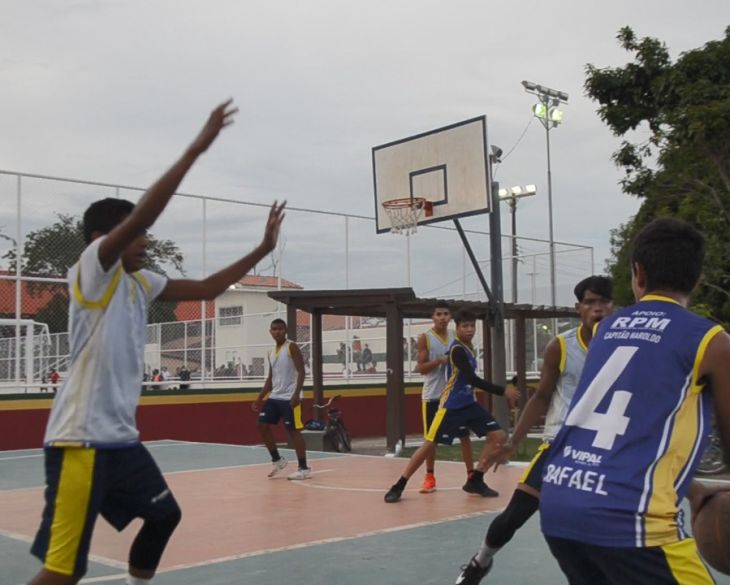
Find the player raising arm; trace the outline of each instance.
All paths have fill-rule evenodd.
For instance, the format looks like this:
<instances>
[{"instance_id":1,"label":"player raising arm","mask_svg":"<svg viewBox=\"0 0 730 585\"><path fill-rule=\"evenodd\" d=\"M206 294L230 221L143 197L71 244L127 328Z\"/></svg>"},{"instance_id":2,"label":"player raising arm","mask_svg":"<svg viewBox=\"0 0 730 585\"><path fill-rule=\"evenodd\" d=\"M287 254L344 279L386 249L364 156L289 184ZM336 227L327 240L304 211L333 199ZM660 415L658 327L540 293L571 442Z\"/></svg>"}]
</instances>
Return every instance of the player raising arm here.
<instances>
[{"instance_id":1,"label":"player raising arm","mask_svg":"<svg viewBox=\"0 0 730 585\"><path fill-rule=\"evenodd\" d=\"M243 258L203 280L170 280L143 268L147 245L146 230L155 223L193 163L209 147L236 112L229 100L214 109L203 129L173 166L136 203L110 198L94 202L83 215L83 230L87 246L68 274L69 300L70 365L67 375L53 402L44 440L46 477L45 508L31 552L43 561L43 568L32 580L30 585L73 585L85 574L93 526L99 514L120 532L137 516L144 521L129 551L128 585L145 585L152 579L167 543L181 518L180 509L153 458L141 443L135 420L142 378L148 306L156 297L168 300L212 299L239 279L275 247L283 216L284 204L271 207L261 243Z\"/></svg>"}]
</instances>

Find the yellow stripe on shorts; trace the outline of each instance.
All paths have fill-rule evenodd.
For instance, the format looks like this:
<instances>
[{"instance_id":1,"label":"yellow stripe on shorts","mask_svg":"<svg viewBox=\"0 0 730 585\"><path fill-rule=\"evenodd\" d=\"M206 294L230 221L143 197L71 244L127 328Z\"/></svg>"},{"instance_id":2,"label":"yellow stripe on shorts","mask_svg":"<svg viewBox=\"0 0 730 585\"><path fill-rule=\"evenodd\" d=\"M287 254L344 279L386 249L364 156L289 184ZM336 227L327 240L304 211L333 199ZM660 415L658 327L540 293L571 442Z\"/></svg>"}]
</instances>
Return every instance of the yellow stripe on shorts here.
<instances>
[{"instance_id":1,"label":"yellow stripe on shorts","mask_svg":"<svg viewBox=\"0 0 730 585\"><path fill-rule=\"evenodd\" d=\"M428 432L427 419L427 410L428 402L422 399L422 422L424 439L427 439Z\"/></svg>"},{"instance_id":2,"label":"yellow stripe on shorts","mask_svg":"<svg viewBox=\"0 0 730 585\"><path fill-rule=\"evenodd\" d=\"M431 424L426 434L425 439L432 442L435 442L437 432L448 410L444 408L439 408L435 414Z\"/></svg>"},{"instance_id":3,"label":"yellow stripe on shorts","mask_svg":"<svg viewBox=\"0 0 730 585\"><path fill-rule=\"evenodd\" d=\"M296 430L300 430L304 428L302 420L302 410L301 403L291 409L293 410L293 417L294 427Z\"/></svg>"},{"instance_id":4,"label":"yellow stripe on shorts","mask_svg":"<svg viewBox=\"0 0 730 585\"><path fill-rule=\"evenodd\" d=\"M690 538L667 545L660 546L665 555L672 574L676 579L678 583L686 583L694 585L712 585L715 583L706 566L700 558L697 550L696 543L694 539Z\"/></svg>"},{"instance_id":5,"label":"yellow stripe on shorts","mask_svg":"<svg viewBox=\"0 0 730 585\"><path fill-rule=\"evenodd\" d=\"M93 477L96 449L65 448L63 457L62 466L54 508L49 543L44 566L48 569L64 575L73 575L81 539L87 519L87 514L93 482Z\"/></svg>"},{"instance_id":6,"label":"yellow stripe on shorts","mask_svg":"<svg viewBox=\"0 0 730 585\"><path fill-rule=\"evenodd\" d=\"M533 468L542 455L544 451L550 447L550 443L544 441L539 447L536 453L528 465L523 472L518 481L518 484L525 484Z\"/></svg>"}]
</instances>

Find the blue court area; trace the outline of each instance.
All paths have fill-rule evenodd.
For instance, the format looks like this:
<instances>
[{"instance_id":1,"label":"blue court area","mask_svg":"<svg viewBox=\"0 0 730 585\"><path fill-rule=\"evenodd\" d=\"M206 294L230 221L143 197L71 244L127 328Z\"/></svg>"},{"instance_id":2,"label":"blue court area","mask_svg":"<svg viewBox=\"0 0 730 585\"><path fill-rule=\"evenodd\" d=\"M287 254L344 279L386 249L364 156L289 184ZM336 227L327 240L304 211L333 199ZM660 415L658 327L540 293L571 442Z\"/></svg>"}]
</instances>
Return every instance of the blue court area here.
<instances>
[{"instance_id":1,"label":"blue court area","mask_svg":"<svg viewBox=\"0 0 730 585\"><path fill-rule=\"evenodd\" d=\"M401 503L385 505L381 498L406 463L404 459L322 453L309 453L314 478L305 482L289 482L284 478L268 479L269 457L264 448L165 441L147 444L167 478L183 509L183 521L171 542L154 583L161 585L215 585L311 583L414 585L453 585L462 563L466 562L479 544L489 522L508 500L518 468L509 469L487 478L503 495L496 500L469 497L459 489L464 467L457 463L438 462L439 491L424 496L417 493L420 474L414 478ZM0 585L20 585L27 582L41 566L28 552L42 506L43 460L40 450L0 452ZM566 582L540 535L537 517L533 517L497 557L493 571L484 582L506 585L560 584ZM136 528L132 527L119 536L100 519L95 534L89 572L83 583L124 584L127 547ZM730 577L716 575L718 585L730 585ZM287 458L295 459L293 452L281 451Z\"/></svg>"}]
</instances>

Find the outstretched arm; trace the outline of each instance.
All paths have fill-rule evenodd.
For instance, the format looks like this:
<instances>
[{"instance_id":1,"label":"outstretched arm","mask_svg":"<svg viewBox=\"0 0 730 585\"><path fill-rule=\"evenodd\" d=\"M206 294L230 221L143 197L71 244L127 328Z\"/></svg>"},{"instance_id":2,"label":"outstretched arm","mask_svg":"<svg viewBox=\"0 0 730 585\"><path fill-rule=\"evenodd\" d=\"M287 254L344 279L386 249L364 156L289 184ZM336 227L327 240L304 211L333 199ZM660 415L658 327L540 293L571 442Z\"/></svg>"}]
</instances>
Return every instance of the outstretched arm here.
<instances>
[{"instance_id":1,"label":"outstretched arm","mask_svg":"<svg viewBox=\"0 0 730 585\"><path fill-rule=\"evenodd\" d=\"M494 384L480 377L476 374L469 361L465 348L459 345L455 345L451 351L451 358L466 382L471 385L487 392L500 396L505 394L505 387Z\"/></svg>"},{"instance_id":2,"label":"outstretched arm","mask_svg":"<svg viewBox=\"0 0 730 585\"><path fill-rule=\"evenodd\" d=\"M709 390L712 394L717 429L722 445L726 463L730 464L730 335L722 331L714 335L708 344L705 353L699 372L699 380L706 382Z\"/></svg>"},{"instance_id":3,"label":"outstretched arm","mask_svg":"<svg viewBox=\"0 0 730 585\"><path fill-rule=\"evenodd\" d=\"M232 264L202 280L172 280L168 281L159 298L168 301L195 300L207 300L214 299L223 292L231 285L239 281L246 274L262 259L275 248L284 214L285 202L278 206L276 202L271 207L262 241L257 247L248 254Z\"/></svg>"},{"instance_id":4,"label":"outstretched arm","mask_svg":"<svg viewBox=\"0 0 730 585\"><path fill-rule=\"evenodd\" d=\"M553 339L547 346L543 354L543 362L538 387L534 395L528 401L516 425L509 443L516 448L532 427L536 425L541 417L546 414L560 374L560 362L561 354L560 345L557 339Z\"/></svg>"},{"instance_id":5,"label":"outstretched arm","mask_svg":"<svg viewBox=\"0 0 730 585\"><path fill-rule=\"evenodd\" d=\"M168 203L186 174L200 155L208 149L223 128L233 122L233 115L239 110L231 107L232 100L228 100L214 109L199 134L183 154L145 193L128 216L108 234L99 247L99 259L104 270L108 270L118 259L126 247L143 232L153 225Z\"/></svg>"}]
</instances>

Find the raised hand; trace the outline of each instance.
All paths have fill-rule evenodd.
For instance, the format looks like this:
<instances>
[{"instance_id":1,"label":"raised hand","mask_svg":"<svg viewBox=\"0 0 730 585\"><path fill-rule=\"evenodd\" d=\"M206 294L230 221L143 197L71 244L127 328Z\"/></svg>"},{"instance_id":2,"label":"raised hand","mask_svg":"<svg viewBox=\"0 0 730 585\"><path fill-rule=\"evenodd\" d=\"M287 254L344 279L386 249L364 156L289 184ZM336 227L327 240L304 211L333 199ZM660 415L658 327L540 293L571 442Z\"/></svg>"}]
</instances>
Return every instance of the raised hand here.
<instances>
[{"instance_id":1,"label":"raised hand","mask_svg":"<svg viewBox=\"0 0 730 585\"><path fill-rule=\"evenodd\" d=\"M199 155L206 151L216 138L223 128L233 123L233 117L238 111L237 107L232 106L233 99L230 99L221 104L212 111L206 123L198 135L190 145L190 150Z\"/></svg>"},{"instance_id":2,"label":"raised hand","mask_svg":"<svg viewBox=\"0 0 730 585\"><path fill-rule=\"evenodd\" d=\"M280 228L285 215L284 211L286 204L286 200L280 205L275 201L270 210L261 246L267 253L273 250L276 246L278 239Z\"/></svg>"}]
</instances>

